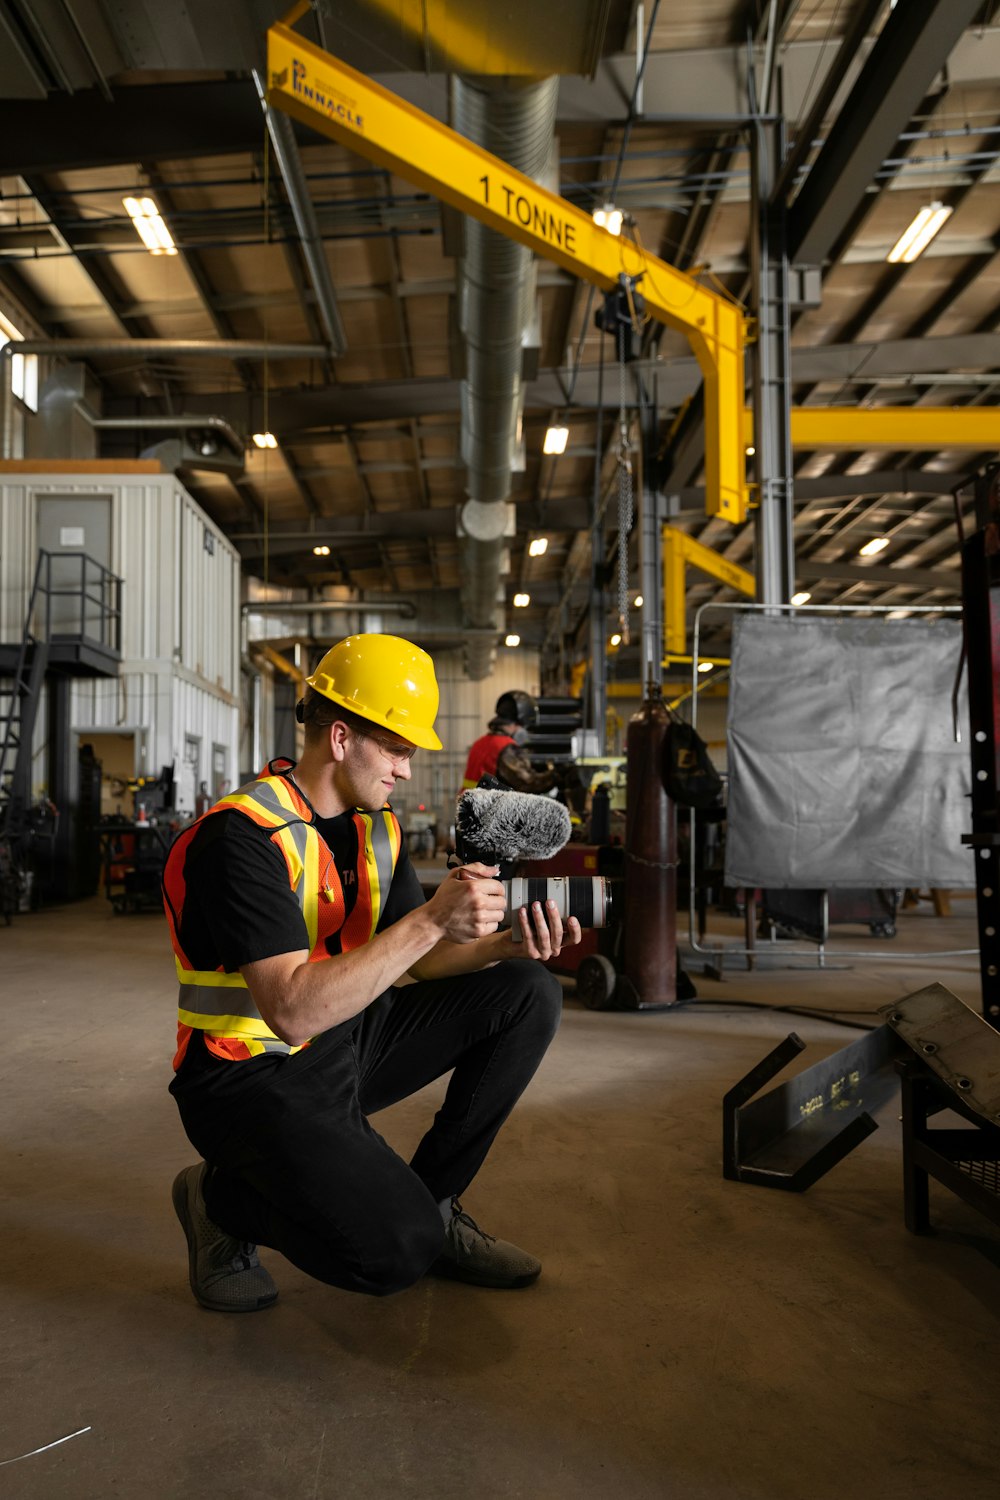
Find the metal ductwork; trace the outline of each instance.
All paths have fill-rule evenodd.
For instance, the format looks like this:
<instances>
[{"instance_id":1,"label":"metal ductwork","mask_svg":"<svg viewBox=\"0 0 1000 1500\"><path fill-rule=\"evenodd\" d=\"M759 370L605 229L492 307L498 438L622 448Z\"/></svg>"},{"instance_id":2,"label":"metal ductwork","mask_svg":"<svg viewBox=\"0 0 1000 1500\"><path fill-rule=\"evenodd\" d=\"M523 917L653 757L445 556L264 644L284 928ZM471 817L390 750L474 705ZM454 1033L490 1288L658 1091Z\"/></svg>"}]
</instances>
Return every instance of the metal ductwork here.
<instances>
[{"instance_id":1,"label":"metal ductwork","mask_svg":"<svg viewBox=\"0 0 1000 1500\"><path fill-rule=\"evenodd\" d=\"M329 341L333 355L345 354L347 343L326 254L325 247L296 143L290 119L279 111L270 109L267 104L265 83L260 73L254 70L253 77L264 113L271 143L292 211L302 250L316 297L316 305L325 336Z\"/></svg>"},{"instance_id":2,"label":"metal ductwork","mask_svg":"<svg viewBox=\"0 0 1000 1500\"><path fill-rule=\"evenodd\" d=\"M98 415L89 405L90 374L82 363L57 364L51 369L40 391L39 414L41 421L41 456L54 459L93 458L97 456L93 433L99 431L168 432L173 437L141 452L141 458L158 458L166 469L193 468L235 474L243 473L245 441L223 417L205 414L183 414L108 418ZM4 457L8 456L9 443L4 442Z\"/></svg>"},{"instance_id":3,"label":"metal ductwork","mask_svg":"<svg viewBox=\"0 0 1000 1500\"><path fill-rule=\"evenodd\" d=\"M536 280L534 257L528 249L472 220L466 220L464 251L459 270L459 324L465 340L466 370L462 388L462 455L467 467L468 500L461 510L463 613L471 628L501 630L503 623L502 567L508 523L507 505L520 439L524 345L535 316ZM558 80L524 81L458 77L453 82L453 125L459 132L533 178L542 179L552 167ZM466 671L474 681L487 676L495 657L496 635L470 636L466 652Z\"/></svg>"},{"instance_id":4,"label":"metal ductwork","mask_svg":"<svg viewBox=\"0 0 1000 1500\"><path fill-rule=\"evenodd\" d=\"M283 616L314 615L337 613L396 613L412 620L417 614L415 601L398 598L388 599L289 601L271 599L263 600L249 600L242 603L241 612L244 616L250 614Z\"/></svg>"}]
</instances>

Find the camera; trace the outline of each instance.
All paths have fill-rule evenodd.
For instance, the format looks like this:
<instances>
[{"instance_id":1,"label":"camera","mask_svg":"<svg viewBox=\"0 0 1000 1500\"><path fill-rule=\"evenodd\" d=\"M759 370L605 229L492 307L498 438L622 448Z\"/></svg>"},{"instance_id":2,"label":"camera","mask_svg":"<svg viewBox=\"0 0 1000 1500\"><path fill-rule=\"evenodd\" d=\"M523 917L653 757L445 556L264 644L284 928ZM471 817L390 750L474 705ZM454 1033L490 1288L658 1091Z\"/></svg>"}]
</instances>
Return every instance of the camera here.
<instances>
[{"instance_id":1,"label":"camera","mask_svg":"<svg viewBox=\"0 0 1000 1500\"><path fill-rule=\"evenodd\" d=\"M522 939L515 913L536 901L554 900L563 922L574 915L584 928L602 928L610 922L613 901L611 884L602 877L565 876L521 877L510 874L509 865L519 859L544 860L552 857L570 840L571 824L567 807L547 796L508 790L494 778L484 778L479 787L460 795L456 815L456 854L460 863L479 862L499 866L507 898L504 925L511 925L513 942Z\"/></svg>"}]
</instances>

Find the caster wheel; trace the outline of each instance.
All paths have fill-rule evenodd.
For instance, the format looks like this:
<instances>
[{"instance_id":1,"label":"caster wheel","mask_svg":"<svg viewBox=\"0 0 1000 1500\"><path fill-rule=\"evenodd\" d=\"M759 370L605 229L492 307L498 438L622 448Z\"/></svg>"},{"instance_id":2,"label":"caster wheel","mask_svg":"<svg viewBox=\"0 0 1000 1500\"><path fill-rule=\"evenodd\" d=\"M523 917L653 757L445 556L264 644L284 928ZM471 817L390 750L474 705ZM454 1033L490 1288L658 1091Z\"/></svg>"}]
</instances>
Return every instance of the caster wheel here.
<instances>
[{"instance_id":1,"label":"caster wheel","mask_svg":"<svg viewBox=\"0 0 1000 1500\"><path fill-rule=\"evenodd\" d=\"M610 1008L617 981L616 971L610 960L602 955L593 955L582 959L577 969L576 988L576 995L588 1009L598 1010Z\"/></svg>"}]
</instances>

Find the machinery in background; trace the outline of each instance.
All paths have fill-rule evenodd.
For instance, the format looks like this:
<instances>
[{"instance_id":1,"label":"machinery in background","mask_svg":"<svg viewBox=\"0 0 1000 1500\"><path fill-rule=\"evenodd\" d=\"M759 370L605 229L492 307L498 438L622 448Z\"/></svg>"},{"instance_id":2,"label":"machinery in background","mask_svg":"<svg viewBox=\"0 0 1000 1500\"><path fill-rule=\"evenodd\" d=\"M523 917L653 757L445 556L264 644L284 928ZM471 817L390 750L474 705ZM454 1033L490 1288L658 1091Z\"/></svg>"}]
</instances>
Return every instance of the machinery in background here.
<instances>
[{"instance_id":1,"label":"machinery in background","mask_svg":"<svg viewBox=\"0 0 1000 1500\"><path fill-rule=\"evenodd\" d=\"M162 768L159 774L131 778L121 783L122 793L133 796L134 810L132 818L118 816L102 819L97 827L95 844L103 877L105 895L117 913L122 914L161 910L160 886L165 859L178 826L174 815L175 791L174 768L172 764Z\"/></svg>"},{"instance_id":2,"label":"machinery in background","mask_svg":"<svg viewBox=\"0 0 1000 1500\"><path fill-rule=\"evenodd\" d=\"M94 814L94 766L82 767L76 792L71 748L71 707L73 679L117 676L120 660L121 581L92 556L68 547L57 551L39 550L22 635L19 641L0 644L0 836L5 846L6 885L16 884L18 910L30 910L41 899L70 899L93 891L93 859L85 848ZM45 793L39 797L33 785L36 720L44 706L46 737Z\"/></svg>"},{"instance_id":3,"label":"machinery in background","mask_svg":"<svg viewBox=\"0 0 1000 1500\"><path fill-rule=\"evenodd\" d=\"M664 781L665 748L670 728L670 714L655 681L648 684L643 703L628 725L626 767L626 811L624 835L612 831L612 800L622 788L600 783L591 791L589 839L571 842L550 860L518 862L517 873L528 876L598 876L621 885L622 899L613 902L613 920L608 926L584 933L581 944L565 950L551 967L576 976L578 997L591 1009L660 1010L694 997L693 985L678 965L676 935L677 907L677 816Z\"/></svg>"}]
</instances>

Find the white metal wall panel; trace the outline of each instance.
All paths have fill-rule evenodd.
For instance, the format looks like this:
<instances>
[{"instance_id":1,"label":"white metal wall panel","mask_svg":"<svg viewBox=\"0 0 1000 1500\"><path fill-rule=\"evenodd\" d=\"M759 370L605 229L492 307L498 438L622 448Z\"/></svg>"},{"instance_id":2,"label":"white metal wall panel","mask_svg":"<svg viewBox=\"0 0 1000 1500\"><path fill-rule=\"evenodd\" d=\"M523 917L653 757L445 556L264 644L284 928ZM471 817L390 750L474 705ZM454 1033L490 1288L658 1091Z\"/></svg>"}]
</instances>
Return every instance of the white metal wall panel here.
<instances>
[{"instance_id":1,"label":"white metal wall panel","mask_svg":"<svg viewBox=\"0 0 1000 1500\"><path fill-rule=\"evenodd\" d=\"M4 643L21 639L23 632L35 566L35 549L33 507L29 506L27 486L22 483L4 483L0 488L0 638Z\"/></svg>"},{"instance_id":2,"label":"white metal wall panel","mask_svg":"<svg viewBox=\"0 0 1000 1500\"><path fill-rule=\"evenodd\" d=\"M29 480L0 478L0 641L16 641L22 636L37 554L36 496L112 496L112 570L122 578L122 665L117 679L79 679L73 685L71 719L74 730L103 729L136 734L136 772L156 772L164 764L180 764L186 734L202 739L205 767L210 768L213 745L225 749L230 784L238 777L239 687L239 554L171 474L152 476L59 474L34 476ZM46 714L42 700L34 738L36 796L44 790Z\"/></svg>"}]
</instances>

